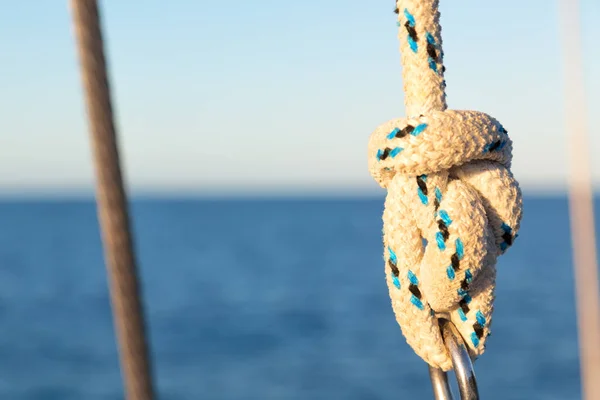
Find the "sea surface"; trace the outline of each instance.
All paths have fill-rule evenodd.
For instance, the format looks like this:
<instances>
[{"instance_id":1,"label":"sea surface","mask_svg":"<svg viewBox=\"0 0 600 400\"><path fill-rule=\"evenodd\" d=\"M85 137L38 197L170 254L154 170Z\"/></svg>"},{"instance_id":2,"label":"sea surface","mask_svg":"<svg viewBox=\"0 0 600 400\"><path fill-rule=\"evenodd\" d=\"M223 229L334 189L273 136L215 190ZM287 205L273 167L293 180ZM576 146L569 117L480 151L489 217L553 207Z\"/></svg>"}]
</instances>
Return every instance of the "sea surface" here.
<instances>
[{"instance_id":1,"label":"sea surface","mask_svg":"<svg viewBox=\"0 0 600 400\"><path fill-rule=\"evenodd\" d=\"M426 366L406 344L392 312L384 278L381 238L383 199L297 199L267 200L133 199L132 208L157 386L162 399L262 399L412 400L433 398ZM122 387L95 207L92 200L0 200L0 399L80 400L123 399ZM564 400L581 398L580 390L574 290L567 199L559 197L525 197L525 214L519 239L499 261L497 298L493 326L485 355L474 363L482 399Z\"/></svg>"}]
</instances>

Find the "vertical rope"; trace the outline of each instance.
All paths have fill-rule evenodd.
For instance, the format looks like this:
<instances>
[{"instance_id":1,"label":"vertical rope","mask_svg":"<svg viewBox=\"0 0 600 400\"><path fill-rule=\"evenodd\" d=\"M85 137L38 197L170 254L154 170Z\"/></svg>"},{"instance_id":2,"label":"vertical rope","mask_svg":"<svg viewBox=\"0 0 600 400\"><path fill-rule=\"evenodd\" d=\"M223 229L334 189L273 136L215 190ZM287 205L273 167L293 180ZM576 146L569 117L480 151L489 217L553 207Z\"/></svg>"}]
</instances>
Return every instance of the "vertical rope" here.
<instances>
[{"instance_id":1,"label":"vertical rope","mask_svg":"<svg viewBox=\"0 0 600 400\"><path fill-rule=\"evenodd\" d=\"M441 27L439 20L440 16L438 8L439 0L401 0L396 2L397 6L395 12L399 14L399 35L401 58L402 62L406 112L409 118L428 114L432 111L443 111L447 109L445 89Z\"/></svg>"},{"instance_id":2,"label":"vertical rope","mask_svg":"<svg viewBox=\"0 0 600 400\"><path fill-rule=\"evenodd\" d=\"M477 357L484 353L487 339L491 332L497 257L505 253L517 237L522 215L521 193L517 182L511 172L512 144L507 130L494 118L482 112L447 110L445 88L441 28L439 22L438 0L396 0L407 117L390 120L376 128L369 139L368 162L371 175L387 192L383 221L383 240L386 277L393 310L407 342L419 356L431 366L446 371L452 369L452 362L440 331L438 317L452 322L469 347L470 356Z\"/></svg>"},{"instance_id":3,"label":"vertical rope","mask_svg":"<svg viewBox=\"0 0 600 400\"><path fill-rule=\"evenodd\" d=\"M136 262L134 253L125 192L120 167L116 134L114 124L98 8L96 0L70 0L84 89L97 179L97 205L108 271L113 313L120 351L122 373L125 383L127 399L134 400L151 400L153 396L151 369L145 337L144 321L136 270Z\"/></svg>"},{"instance_id":4,"label":"vertical rope","mask_svg":"<svg viewBox=\"0 0 600 400\"><path fill-rule=\"evenodd\" d=\"M579 17L580 13L579 0L561 0L560 5L560 17L563 41L565 104L567 130L570 134L568 142L570 167L569 186L570 210L576 290L581 373L583 398L590 400L600 400L600 302L594 221L593 198L589 159L589 146L586 131L586 120L582 54Z\"/></svg>"}]
</instances>

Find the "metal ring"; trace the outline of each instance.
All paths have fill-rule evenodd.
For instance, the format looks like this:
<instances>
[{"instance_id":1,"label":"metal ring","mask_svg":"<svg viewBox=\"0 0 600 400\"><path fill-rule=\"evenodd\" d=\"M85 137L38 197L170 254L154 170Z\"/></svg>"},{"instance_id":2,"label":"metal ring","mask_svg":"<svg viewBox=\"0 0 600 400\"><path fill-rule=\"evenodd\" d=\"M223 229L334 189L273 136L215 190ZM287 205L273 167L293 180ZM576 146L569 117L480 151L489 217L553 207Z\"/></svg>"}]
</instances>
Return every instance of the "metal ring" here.
<instances>
[{"instance_id":1,"label":"metal ring","mask_svg":"<svg viewBox=\"0 0 600 400\"><path fill-rule=\"evenodd\" d=\"M460 334L457 330L452 322L444 319L440 319L440 326L444 342L450 354L459 389L461 400L479 400L479 396L475 374L468 350ZM447 373L440 369L429 366L430 377L434 394L435 400L453 400L452 393L448 381Z\"/></svg>"}]
</instances>

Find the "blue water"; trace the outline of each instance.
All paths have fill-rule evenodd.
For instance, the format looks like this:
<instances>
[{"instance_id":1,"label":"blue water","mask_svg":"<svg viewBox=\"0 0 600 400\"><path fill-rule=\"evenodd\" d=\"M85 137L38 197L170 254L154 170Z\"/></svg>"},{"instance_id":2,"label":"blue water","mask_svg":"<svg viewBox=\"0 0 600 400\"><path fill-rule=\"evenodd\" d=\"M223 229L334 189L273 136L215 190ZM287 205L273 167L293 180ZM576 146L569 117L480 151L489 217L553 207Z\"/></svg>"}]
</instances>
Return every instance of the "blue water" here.
<instances>
[{"instance_id":1,"label":"blue water","mask_svg":"<svg viewBox=\"0 0 600 400\"><path fill-rule=\"evenodd\" d=\"M407 347L393 316L384 279L381 240L382 199L300 200L137 200L132 205L158 387L163 399L430 399L432 395L426 365ZM0 201L0 399L118 399L123 397L98 228L93 201ZM567 206L565 198L526 198L523 226L515 246L500 259L495 319L486 354L475 364L482 399L580 399L575 310Z\"/></svg>"}]
</instances>

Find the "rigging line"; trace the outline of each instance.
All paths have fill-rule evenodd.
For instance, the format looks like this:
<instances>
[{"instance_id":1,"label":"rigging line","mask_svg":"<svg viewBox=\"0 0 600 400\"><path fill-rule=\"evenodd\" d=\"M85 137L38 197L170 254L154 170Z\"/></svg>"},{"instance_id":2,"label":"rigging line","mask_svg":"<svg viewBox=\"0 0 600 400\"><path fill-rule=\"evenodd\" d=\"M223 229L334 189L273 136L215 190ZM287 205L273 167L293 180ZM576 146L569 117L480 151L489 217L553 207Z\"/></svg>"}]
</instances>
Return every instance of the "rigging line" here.
<instances>
[{"instance_id":1,"label":"rigging line","mask_svg":"<svg viewBox=\"0 0 600 400\"><path fill-rule=\"evenodd\" d=\"M120 353L121 365L127 400L153 400L153 391L151 365L145 334L144 315L140 297L140 292L126 197L119 160L117 136L114 124L98 6L96 0L70 0L70 4L85 96L97 182L96 193L98 216L101 229L110 288L112 307Z\"/></svg>"},{"instance_id":2,"label":"rigging line","mask_svg":"<svg viewBox=\"0 0 600 400\"><path fill-rule=\"evenodd\" d=\"M594 220L593 197L590 167L588 137L586 131L585 91L584 87L580 16L580 2L576 0L559 0L559 19L561 25L564 77L565 109L566 126L568 134L569 168L569 196L573 259L575 275L582 392L582 399L593 400L600 399L600 314L600 299L598 283L598 272Z\"/></svg>"}]
</instances>

